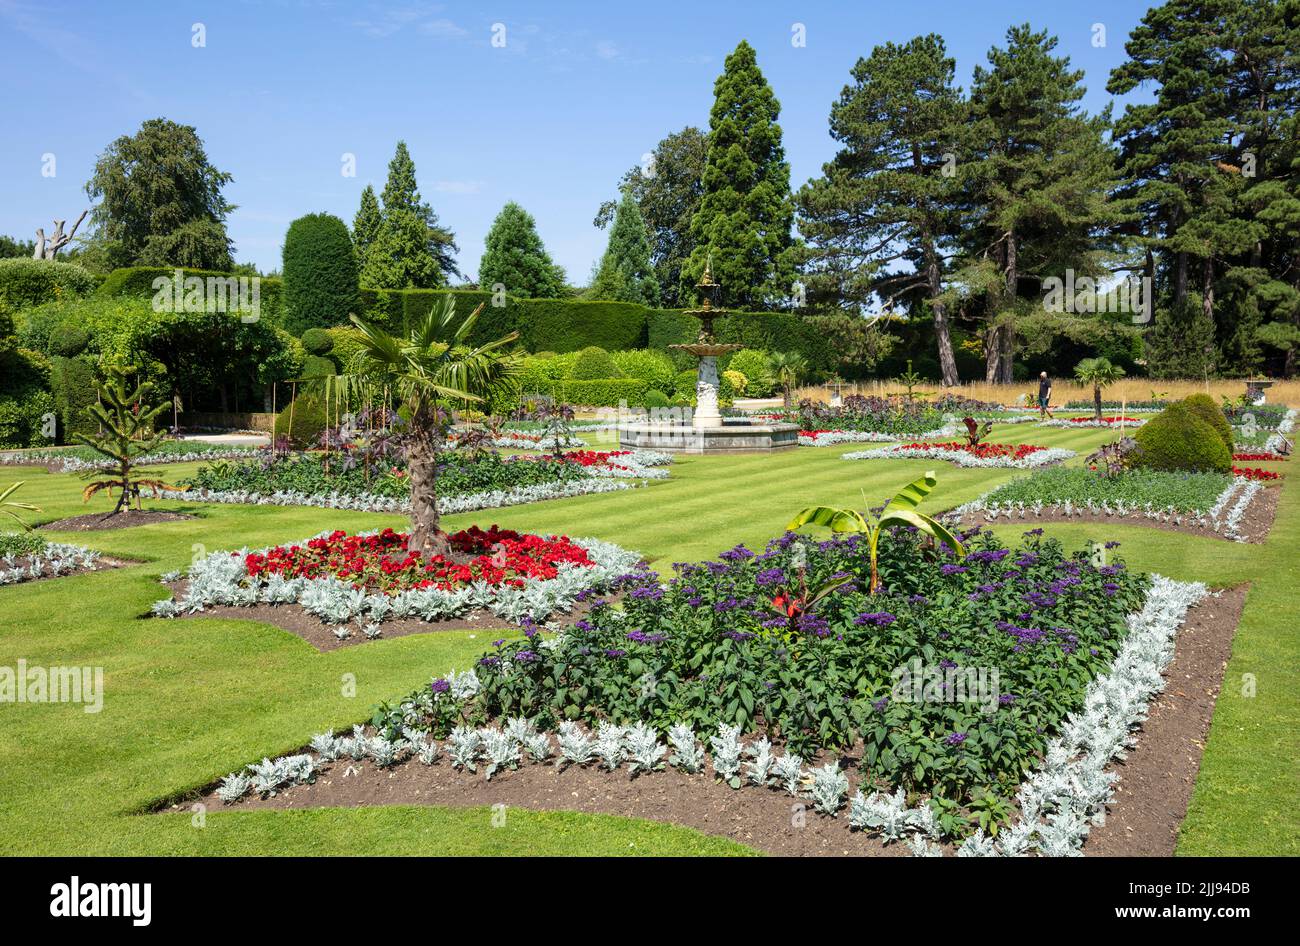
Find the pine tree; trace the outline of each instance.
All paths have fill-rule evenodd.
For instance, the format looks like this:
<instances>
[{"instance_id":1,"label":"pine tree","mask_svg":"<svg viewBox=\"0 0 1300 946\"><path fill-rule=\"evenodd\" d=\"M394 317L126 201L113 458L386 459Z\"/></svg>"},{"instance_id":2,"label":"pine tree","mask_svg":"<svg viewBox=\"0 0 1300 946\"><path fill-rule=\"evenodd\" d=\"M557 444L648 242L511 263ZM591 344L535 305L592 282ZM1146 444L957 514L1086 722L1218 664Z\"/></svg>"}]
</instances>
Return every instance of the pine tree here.
<instances>
[{"instance_id":1,"label":"pine tree","mask_svg":"<svg viewBox=\"0 0 1300 946\"><path fill-rule=\"evenodd\" d=\"M946 267L944 257L957 226L955 174L946 172L967 112L959 90L953 83L955 67L941 37L931 34L900 45L889 43L876 47L868 59L859 59L831 112L830 130L842 150L798 193L799 228L807 244L804 253L809 300L816 304L824 299L858 312L878 298L891 308L894 298L907 299L916 314L928 309L933 318L943 384L959 383L946 304L940 300Z\"/></svg>"},{"instance_id":2,"label":"pine tree","mask_svg":"<svg viewBox=\"0 0 1300 946\"><path fill-rule=\"evenodd\" d=\"M480 261L478 282L481 288L489 289L498 284L503 285L508 293L527 298L560 298L564 293L564 272L551 260L537 231L533 217L514 201L506 204L494 221L485 241L485 251Z\"/></svg>"},{"instance_id":3,"label":"pine tree","mask_svg":"<svg viewBox=\"0 0 1300 946\"><path fill-rule=\"evenodd\" d=\"M652 307L659 305L659 287L650 256L650 246L645 224L636 201L626 189L618 205L608 244L589 292L590 298L632 302Z\"/></svg>"},{"instance_id":4,"label":"pine tree","mask_svg":"<svg viewBox=\"0 0 1300 946\"><path fill-rule=\"evenodd\" d=\"M966 270L956 278L984 291L986 380L1010 383L1016 344L1016 321L1041 308L1041 281L1070 268L1083 275L1103 275L1110 229L1122 220L1121 206L1109 201L1117 180L1112 157L1104 138L1110 113L1089 117L1076 105L1085 93L1082 71L1071 70L1068 57L1053 56L1058 40L1025 24L1008 29L1006 48L993 47L988 54L989 68L976 67L971 93L964 182L968 192L968 216L963 232Z\"/></svg>"},{"instance_id":5,"label":"pine tree","mask_svg":"<svg viewBox=\"0 0 1300 946\"><path fill-rule=\"evenodd\" d=\"M789 297L793 290L793 205L779 119L780 105L757 65L754 48L743 40L725 60L724 71L715 83L702 197L692 222L692 235L696 245L683 272L684 281L693 285L711 260L713 276L722 286L722 303L732 307L752 308L772 304Z\"/></svg>"},{"instance_id":6,"label":"pine tree","mask_svg":"<svg viewBox=\"0 0 1300 946\"><path fill-rule=\"evenodd\" d=\"M658 143L646 162L631 167L619 182L619 191L630 191L650 234L651 258L659 286L661 304L667 308L682 308L693 295L682 296L682 271L695 247L691 224L702 198L704 169L707 152L707 136L697 128L690 126L669 135ZM618 201L606 201L600 206L594 224L602 229L610 223L616 213Z\"/></svg>"},{"instance_id":7,"label":"pine tree","mask_svg":"<svg viewBox=\"0 0 1300 946\"><path fill-rule=\"evenodd\" d=\"M361 267L361 285L368 288L441 288L447 285L451 276L460 276L454 256L458 249L452 233L441 226L430 205L422 200L417 187L415 166L404 141L399 141L388 169L388 176L380 198L383 204L378 232L370 235ZM367 211L365 193L358 217ZM368 215L364 225L369 226L371 219Z\"/></svg>"},{"instance_id":8,"label":"pine tree","mask_svg":"<svg viewBox=\"0 0 1300 946\"><path fill-rule=\"evenodd\" d=\"M353 222L352 237L358 260L364 260L369 247L375 243L379 236L382 226L382 214L373 186L367 184L362 193L359 208Z\"/></svg>"},{"instance_id":9,"label":"pine tree","mask_svg":"<svg viewBox=\"0 0 1300 946\"><path fill-rule=\"evenodd\" d=\"M1107 88L1113 94L1125 94L1140 85L1155 86L1156 100L1149 104L1129 105L1116 125L1115 138L1122 156L1126 192L1143 208L1142 239L1152 254L1149 268L1154 270L1158 253L1171 316L1182 312L1196 285L1205 321L1214 333L1216 283L1226 257L1248 251L1259 232L1240 213L1239 195L1243 187L1233 114L1233 44L1236 31L1269 4L1249 4L1249 13L1241 0L1172 0L1148 11L1125 45L1129 59L1112 72Z\"/></svg>"}]
</instances>

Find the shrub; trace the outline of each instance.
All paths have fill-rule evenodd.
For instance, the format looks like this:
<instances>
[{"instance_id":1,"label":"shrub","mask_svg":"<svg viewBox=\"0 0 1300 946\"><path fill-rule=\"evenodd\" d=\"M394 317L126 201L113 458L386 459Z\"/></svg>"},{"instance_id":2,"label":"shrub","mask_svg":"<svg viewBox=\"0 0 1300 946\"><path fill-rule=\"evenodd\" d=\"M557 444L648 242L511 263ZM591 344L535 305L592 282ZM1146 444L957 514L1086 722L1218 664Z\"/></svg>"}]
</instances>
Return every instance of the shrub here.
<instances>
[{"instance_id":1,"label":"shrub","mask_svg":"<svg viewBox=\"0 0 1300 946\"><path fill-rule=\"evenodd\" d=\"M342 220L330 214L309 214L292 221L286 234L283 252L283 326L291 332L301 332L312 327L328 327L346 324L349 313L360 313L357 261L349 230Z\"/></svg>"},{"instance_id":2,"label":"shrub","mask_svg":"<svg viewBox=\"0 0 1300 946\"><path fill-rule=\"evenodd\" d=\"M674 393L679 397L690 399L694 397L697 383L697 372L693 369L689 369L680 372L676 377L674 384Z\"/></svg>"},{"instance_id":3,"label":"shrub","mask_svg":"<svg viewBox=\"0 0 1300 946\"><path fill-rule=\"evenodd\" d=\"M67 298L75 298L94 290L95 281L89 272L78 264L64 261L14 258L0 260L0 301L17 310Z\"/></svg>"},{"instance_id":4,"label":"shrub","mask_svg":"<svg viewBox=\"0 0 1300 946\"><path fill-rule=\"evenodd\" d=\"M664 408L670 406L669 398L661 391L656 389L649 389L643 397L643 406L647 408Z\"/></svg>"},{"instance_id":5,"label":"shrub","mask_svg":"<svg viewBox=\"0 0 1300 946\"><path fill-rule=\"evenodd\" d=\"M748 389L748 379L746 375L739 371L730 369L723 372L720 380L723 388L729 388L733 396L737 396L744 395Z\"/></svg>"},{"instance_id":6,"label":"shrub","mask_svg":"<svg viewBox=\"0 0 1300 946\"><path fill-rule=\"evenodd\" d=\"M562 382L557 386L557 393L565 403L577 405L614 407L625 401L630 406L642 406L644 397L649 387L646 381L639 379L615 379L570 380Z\"/></svg>"},{"instance_id":7,"label":"shrub","mask_svg":"<svg viewBox=\"0 0 1300 946\"><path fill-rule=\"evenodd\" d=\"M765 397L770 395L774 388L772 373L771 360L765 352L754 349L743 349L733 355L728 365L728 369L742 373L748 381L745 393L753 397Z\"/></svg>"},{"instance_id":8,"label":"shrub","mask_svg":"<svg viewBox=\"0 0 1300 946\"><path fill-rule=\"evenodd\" d=\"M48 360L40 353L20 348L6 347L4 340L0 340L0 447L22 447L49 444L54 438L43 433L45 415L57 415L55 401L50 389L52 369Z\"/></svg>"},{"instance_id":9,"label":"shrub","mask_svg":"<svg viewBox=\"0 0 1300 946\"><path fill-rule=\"evenodd\" d=\"M68 443L76 433L93 434L99 426L87 409L96 402L96 377L93 363L88 358L70 357L52 357L52 391L59 420L59 440Z\"/></svg>"},{"instance_id":10,"label":"shrub","mask_svg":"<svg viewBox=\"0 0 1300 946\"><path fill-rule=\"evenodd\" d=\"M1228 472L1231 467L1231 453L1213 426L1181 402L1171 406L1137 430L1135 436L1138 446L1132 461L1133 465L1141 468L1170 471L1215 472Z\"/></svg>"},{"instance_id":11,"label":"shrub","mask_svg":"<svg viewBox=\"0 0 1300 946\"><path fill-rule=\"evenodd\" d=\"M153 287L159 278L172 280L179 269L183 278L198 277L208 279L254 278L243 274L179 267L137 266L116 269L105 278L95 291L95 295L103 297L140 296L152 298L160 291ZM259 315L262 320L278 325L282 312L282 280L272 277L257 277Z\"/></svg>"},{"instance_id":12,"label":"shrub","mask_svg":"<svg viewBox=\"0 0 1300 946\"><path fill-rule=\"evenodd\" d=\"M295 448L303 449L317 446L321 435L327 425L325 403L317 394L302 394L277 416L274 432L277 441L282 437L286 437Z\"/></svg>"},{"instance_id":13,"label":"shrub","mask_svg":"<svg viewBox=\"0 0 1300 946\"><path fill-rule=\"evenodd\" d=\"M1210 424L1224 442L1229 452L1233 451L1234 440L1232 427L1220 406L1207 394L1200 393L1191 395L1184 399L1182 403L1196 416Z\"/></svg>"},{"instance_id":14,"label":"shrub","mask_svg":"<svg viewBox=\"0 0 1300 946\"><path fill-rule=\"evenodd\" d=\"M66 357L74 357L83 353L89 345L91 340L90 333L80 325L62 321L51 333L49 341L49 354Z\"/></svg>"},{"instance_id":15,"label":"shrub","mask_svg":"<svg viewBox=\"0 0 1300 946\"><path fill-rule=\"evenodd\" d=\"M616 352L612 354L613 363L624 377L644 379L655 389L663 391L672 389L676 373L676 369L670 358L662 352L643 349L635 349Z\"/></svg>"},{"instance_id":16,"label":"shrub","mask_svg":"<svg viewBox=\"0 0 1300 946\"><path fill-rule=\"evenodd\" d=\"M324 330L331 338L331 346L328 353L339 370L346 373L353 360L363 349L361 342L362 334L358 329L347 327L337 327Z\"/></svg>"},{"instance_id":17,"label":"shrub","mask_svg":"<svg viewBox=\"0 0 1300 946\"><path fill-rule=\"evenodd\" d=\"M301 335L302 346L308 354L318 356L327 356L334 347L335 341L330 332L321 328L310 328Z\"/></svg>"},{"instance_id":18,"label":"shrub","mask_svg":"<svg viewBox=\"0 0 1300 946\"><path fill-rule=\"evenodd\" d=\"M568 376L573 380L583 381L620 378L622 374L607 351L596 346L590 346L580 351Z\"/></svg>"}]
</instances>

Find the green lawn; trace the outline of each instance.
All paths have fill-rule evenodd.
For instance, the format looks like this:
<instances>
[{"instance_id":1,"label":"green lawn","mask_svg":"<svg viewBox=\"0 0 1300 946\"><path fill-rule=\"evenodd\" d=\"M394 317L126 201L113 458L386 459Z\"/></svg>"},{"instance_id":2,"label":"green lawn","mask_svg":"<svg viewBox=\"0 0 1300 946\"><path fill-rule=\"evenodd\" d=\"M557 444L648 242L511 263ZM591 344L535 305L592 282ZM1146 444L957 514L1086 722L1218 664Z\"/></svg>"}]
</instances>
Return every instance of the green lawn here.
<instances>
[{"instance_id":1,"label":"green lawn","mask_svg":"<svg viewBox=\"0 0 1300 946\"><path fill-rule=\"evenodd\" d=\"M553 854L746 854L743 847L685 829L627 819L513 811L502 828L491 827L489 811L410 807L292 812L212 811L199 829L187 814L141 817L138 812L161 798L175 797L254 760L299 747L315 732L368 718L373 703L405 694L435 674L467 666L489 644L487 633L452 632L404 637L320 654L293 635L253 621L142 619L162 591L156 577L202 552L295 540L326 528L358 529L401 524L400 517L310 509L157 503L194 512L199 519L120 531L57 536L140 562L126 569L0 588L0 665L92 665L105 669L104 709L95 716L67 703L0 705L0 848L14 854ZM1300 810L1295 803L1300 743L1300 649L1292 617L1300 536L1300 487L1287 483L1273 537L1263 548L1104 522L1048 527L1071 543L1118 538L1131 565L1217 585L1254 581L1180 848L1190 854L1300 854ZM761 547L805 503L877 504L929 467L940 472L936 509L971 499L1019 471L962 469L931 461L842 461L839 454L864 447L854 444L767 456L685 457L673 466L673 478L641 489L450 517L449 527L495 522L520 529L597 536L641 551L660 566L711 556L740 541ZM44 506L41 522L84 512L77 477L3 466L0 485L26 478L20 498ZM1084 453L1113 434L1020 426L997 429L994 439L1070 447ZM1244 674L1256 677L1255 696L1241 695ZM173 482L193 465L167 467Z\"/></svg>"}]
</instances>

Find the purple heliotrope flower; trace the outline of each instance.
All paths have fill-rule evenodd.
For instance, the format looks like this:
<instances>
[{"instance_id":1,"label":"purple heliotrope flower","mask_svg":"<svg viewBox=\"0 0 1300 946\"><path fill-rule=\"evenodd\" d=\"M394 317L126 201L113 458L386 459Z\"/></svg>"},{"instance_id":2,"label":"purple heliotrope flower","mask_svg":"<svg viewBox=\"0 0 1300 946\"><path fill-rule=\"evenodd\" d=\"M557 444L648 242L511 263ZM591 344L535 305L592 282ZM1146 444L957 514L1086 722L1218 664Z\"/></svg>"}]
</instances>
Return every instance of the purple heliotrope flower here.
<instances>
[{"instance_id":1,"label":"purple heliotrope flower","mask_svg":"<svg viewBox=\"0 0 1300 946\"><path fill-rule=\"evenodd\" d=\"M965 572L969 569L963 566L952 564L945 564L940 567L941 574L947 576Z\"/></svg>"},{"instance_id":2,"label":"purple heliotrope flower","mask_svg":"<svg viewBox=\"0 0 1300 946\"><path fill-rule=\"evenodd\" d=\"M799 631L806 634L811 634L818 637L825 637L830 635L830 626L826 620L814 614L800 614L796 621L796 625Z\"/></svg>"},{"instance_id":3,"label":"purple heliotrope flower","mask_svg":"<svg viewBox=\"0 0 1300 946\"><path fill-rule=\"evenodd\" d=\"M946 745L953 746L960 745L966 741L968 734L963 732L954 732L947 736L944 741Z\"/></svg>"},{"instance_id":4,"label":"purple heliotrope flower","mask_svg":"<svg viewBox=\"0 0 1300 946\"><path fill-rule=\"evenodd\" d=\"M666 634L660 633L654 633L648 634L640 630L634 630L626 634L627 639L631 640L638 643L656 644L666 640Z\"/></svg>"},{"instance_id":5,"label":"purple heliotrope flower","mask_svg":"<svg viewBox=\"0 0 1300 946\"><path fill-rule=\"evenodd\" d=\"M432 681L431 686L431 691L435 694L449 692L451 688L449 681L443 678L439 678Z\"/></svg>"},{"instance_id":6,"label":"purple heliotrope flower","mask_svg":"<svg viewBox=\"0 0 1300 946\"><path fill-rule=\"evenodd\" d=\"M854 620L854 625L865 626L870 625L872 626L883 627L893 623L897 620L896 616L887 612L870 612L859 614Z\"/></svg>"},{"instance_id":7,"label":"purple heliotrope flower","mask_svg":"<svg viewBox=\"0 0 1300 946\"><path fill-rule=\"evenodd\" d=\"M626 651L615 648L609 648L604 651L606 656L612 658L618 658L626 655Z\"/></svg>"},{"instance_id":8,"label":"purple heliotrope flower","mask_svg":"<svg viewBox=\"0 0 1300 946\"><path fill-rule=\"evenodd\" d=\"M784 571L780 568L774 567L760 571L756 574L755 579L756 584L763 587L782 584L785 582L786 578Z\"/></svg>"},{"instance_id":9,"label":"purple heliotrope flower","mask_svg":"<svg viewBox=\"0 0 1300 946\"><path fill-rule=\"evenodd\" d=\"M521 650L514 657L515 661L521 663L533 663L540 659L536 653L530 650Z\"/></svg>"}]
</instances>

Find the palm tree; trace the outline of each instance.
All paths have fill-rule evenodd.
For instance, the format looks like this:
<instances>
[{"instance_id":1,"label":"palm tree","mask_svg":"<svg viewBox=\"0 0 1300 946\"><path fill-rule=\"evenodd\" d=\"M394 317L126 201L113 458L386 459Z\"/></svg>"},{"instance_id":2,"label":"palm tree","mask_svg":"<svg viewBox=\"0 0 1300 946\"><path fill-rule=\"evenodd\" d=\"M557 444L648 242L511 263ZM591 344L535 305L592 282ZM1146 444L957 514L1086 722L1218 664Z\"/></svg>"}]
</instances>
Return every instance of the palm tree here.
<instances>
[{"instance_id":1,"label":"palm tree","mask_svg":"<svg viewBox=\"0 0 1300 946\"><path fill-rule=\"evenodd\" d=\"M798 384L807 371L808 365L806 358L798 352L778 352L771 353L769 361L772 377L782 389L785 409L789 409L792 405L792 391Z\"/></svg>"},{"instance_id":2,"label":"palm tree","mask_svg":"<svg viewBox=\"0 0 1300 946\"><path fill-rule=\"evenodd\" d=\"M440 528L436 486L438 452L443 448L451 410L482 402L512 386L521 364L521 356L504 349L518 338L517 332L475 347L468 342L483 305L464 318L456 317L454 296L447 294L413 323L407 337L396 336L352 314L351 319L361 333L361 350L340 379L345 391L369 385L395 391L409 412L406 440L411 494L410 531L407 550L424 555L450 554L450 544Z\"/></svg>"},{"instance_id":3,"label":"palm tree","mask_svg":"<svg viewBox=\"0 0 1300 946\"><path fill-rule=\"evenodd\" d=\"M35 512L40 512L41 508L35 505L10 499L23 485L25 481L18 481L0 491L0 512L16 521L26 531L31 531L31 526L11 510L16 509Z\"/></svg>"},{"instance_id":4,"label":"palm tree","mask_svg":"<svg viewBox=\"0 0 1300 946\"><path fill-rule=\"evenodd\" d=\"M1099 422L1102 417L1102 391L1104 387L1115 383L1125 376L1124 368L1113 364L1106 357L1096 357L1082 360L1075 368L1076 379L1085 384L1092 384L1095 408L1095 417Z\"/></svg>"}]
</instances>

